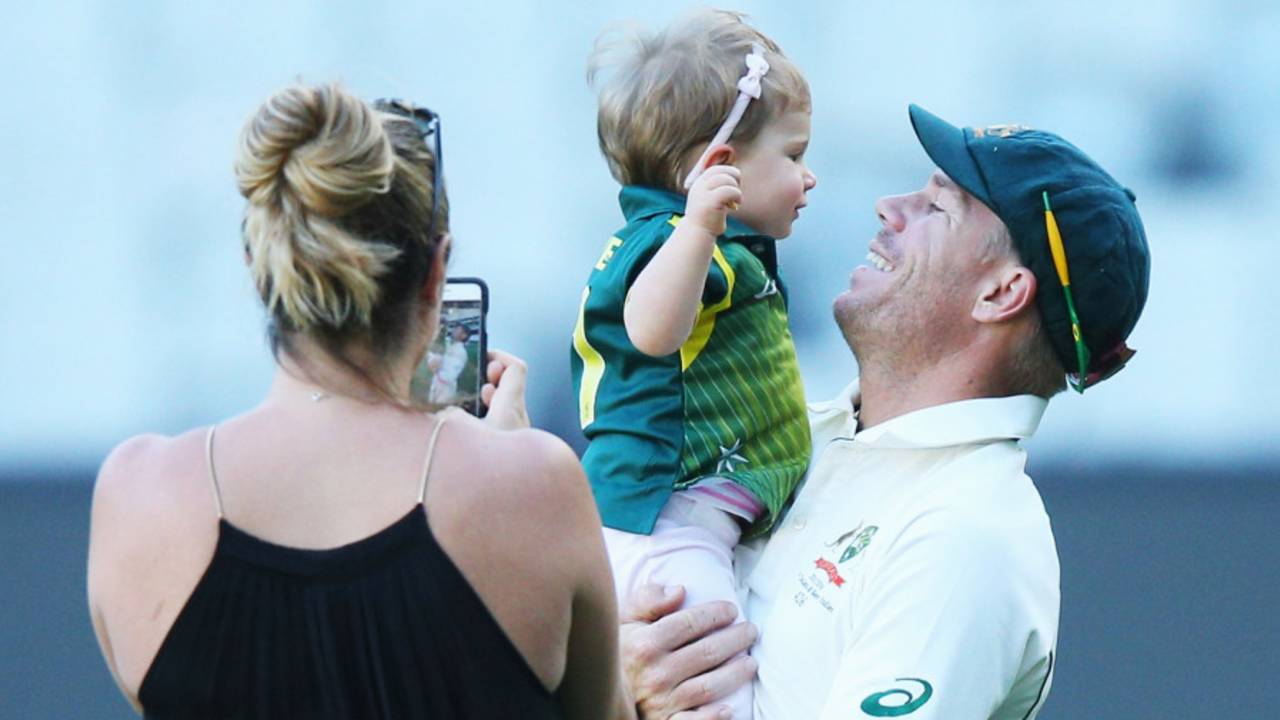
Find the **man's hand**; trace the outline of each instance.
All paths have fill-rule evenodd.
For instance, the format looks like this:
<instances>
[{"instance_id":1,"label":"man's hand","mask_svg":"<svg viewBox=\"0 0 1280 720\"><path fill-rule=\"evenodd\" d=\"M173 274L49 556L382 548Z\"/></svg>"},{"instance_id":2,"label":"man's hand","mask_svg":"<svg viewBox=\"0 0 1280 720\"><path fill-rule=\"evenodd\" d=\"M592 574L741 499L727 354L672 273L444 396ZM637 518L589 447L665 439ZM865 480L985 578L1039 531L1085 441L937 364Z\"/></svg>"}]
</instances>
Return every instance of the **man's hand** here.
<instances>
[{"instance_id":1,"label":"man's hand","mask_svg":"<svg viewBox=\"0 0 1280 720\"><path fill-rule=\"evenodd\" d=\"M679 587L664 588L651 584L640 587L627 598L621 613L620 646L624 676L641 717L682 720L726 720L731 716L728 707L707 705L729 694L754 676L757 664L750 656L735 657L753 645L758 633L755 626L745 622L734 624L737 612L733 605L723 602L708 603L680 610L685 592Z\"/></svg>"},{"instance_id":2,"label":"man's hand","mask_svg":"<svg viewBox=\"0 0 1280 720\"><path fill-rule=\"evenodd\" d=\"M488 355L488 364L486 370L486 382L481 390L481 399L487 407L485 422L505 430L523 429L531 426L525 403L525 388L527 369L525 362L514 355L498 350L489 350Z\"/></svg>"},{"instance_id":3,"label":"man's hand","mask_svg":"<svg viewBox=\"0 0 1280 720\"><path fill-rule=\"evenodd\" d=\"M684 222L691 222L715 238L725 231L729 211L736 209L742 201L742 191L740 185L741 173L739 169L730 165L713 165L701 174L689 190L687 197Z\"/></svg>"}]
</instances>

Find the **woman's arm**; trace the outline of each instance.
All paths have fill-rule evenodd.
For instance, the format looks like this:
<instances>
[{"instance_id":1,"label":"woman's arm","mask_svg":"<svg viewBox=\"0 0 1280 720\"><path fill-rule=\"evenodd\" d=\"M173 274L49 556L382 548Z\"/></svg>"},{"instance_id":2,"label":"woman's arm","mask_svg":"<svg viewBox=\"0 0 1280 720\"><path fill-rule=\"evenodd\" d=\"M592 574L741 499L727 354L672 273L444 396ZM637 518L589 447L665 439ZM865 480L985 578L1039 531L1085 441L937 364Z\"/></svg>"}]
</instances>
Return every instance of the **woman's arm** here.
<instances>
[{"instance_id":1,"label":"woman's arm","mask_svg":"<svg viewBox=\"0 0 1280 720\"><path fill-rule=\"evenodd\" d=\"M563 524L555 530L564 534L576 556L572 564L578 571L573 594L565 673L557 694L569 718L605 718L628 719L636 717L634 704L625 691L619 662L617 606L611 573L604 546L599 516L580 465L570 449L562 446L564 453L558 458L559 470L569 480L563 486L567 491L561 499Z\"/></svg>"},{"instance_id":2,"label":"woman's arm","mask_svg":"<svg viewBox=\"0 0 1280 720\"><path fill-rule=\"evenodd\" d=\"M105 622L99 610L90 597L90 611L92 626L100 648L111 675L117 686L136 712L141 715L143 710L138 700L125 686L119 675L109 637L106 631Z\"/></svg>"},{"instance_id":3,"label":"woman's arm","mask_svg":"<svg viewBox=\"0 0 1280 720\"><path fill-rule=\"evenodd\" d=\"M87 597L92 626L102 654L113 679L124 696L139 714L143 711L138 700L122 678L102 607L102 602L110 596L121 579L118 569L122 554L128 554L129 541L140 526L131 517L128 511L132 508L130 479L144 472L142 460L158 442L154 436L141 436L130 439L113 450L100 469L94 488L91 511L87 569Z\"/></svg>"},{"instance_id":4,"label":"woman's arm","mask_svg":"<svg viewBox=\"0 0 1280 720\"><path fill-rule=\"evenodd\" d=\"M617 603L600 529L601 523L580 465L570 449L560 441L545 444L550 492L537 494L539 500L554 506L555 522L538 526L556 534L556 542L542 545L559 549L575 577L565 671L556 693L571 718L633 718L639 710L643 717L709 720L726 717L727 707L708 703L750 680L755 671L754 660L746 656L731 659L755 642L755 627L748 623L734 623L736 611L729 603L713 603L678 611L684 592L664 596L657 586L643 586L628 601L619 641ZM490 351L482 397L489 409L484 423L499 430L517 430L530 427L524 401L527 368L521 358L496 350Z\"/></svg>"},{"instance_id":5,"label":"woman's arm","mask_svg":"<svg viewBox=\"0 0 1280 720\"><path fill-rule=\"evenodd\" d=\"M528 507L523 515L538 512L548 515L547 521L535 523L538 532L551 535L525 544L538 547L538 555L554 552L554 564L571 579L569 635L567 641L564 671L556 693L570 718L635 718L635 709L624 692L617 647L617 615L612 578L603 544L601 525L584 473L574 453L562 442L544 434L525 462L526 471L539 470L542 477L526 477L520 485L540 488L529 501L541 507ZM506 352L491 350L486 371L486 383L480 395L489 409L484 423L499 430L520 430L530 427L524 397L527 368L523 360Z\"/></svg>"}]
</instances>

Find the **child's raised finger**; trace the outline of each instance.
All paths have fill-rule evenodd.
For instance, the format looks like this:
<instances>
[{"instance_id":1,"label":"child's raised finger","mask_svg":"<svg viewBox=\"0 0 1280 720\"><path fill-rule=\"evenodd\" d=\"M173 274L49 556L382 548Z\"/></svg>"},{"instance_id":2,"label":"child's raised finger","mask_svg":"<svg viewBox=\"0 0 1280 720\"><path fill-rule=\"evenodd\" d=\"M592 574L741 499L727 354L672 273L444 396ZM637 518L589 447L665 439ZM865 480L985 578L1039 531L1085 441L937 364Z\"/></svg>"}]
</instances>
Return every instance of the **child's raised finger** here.
<instances>
[{"instance_id":1,"label":"child's raised finger","mask_svg":"<svg viewBox=\"0 0 1280 720\"><path fill-rule=\"evenodd\" d=\"M727 175L736 179L741 177L741 170L735 166L729 165L718 165L708 168L704 175L715 176L720 176Z\"/></svg>"},{"instance_id":2,"label":"child's raised finger","mask_svg":"<svg viewBox=\"0 0 1280 720\"><path fill-rule=\"evenodd\" d=\"M724 206L736 209L742 198L742 191L737 185L727 186L716 188L714 195L716 202Z\"/></svg>"}]
</instances>

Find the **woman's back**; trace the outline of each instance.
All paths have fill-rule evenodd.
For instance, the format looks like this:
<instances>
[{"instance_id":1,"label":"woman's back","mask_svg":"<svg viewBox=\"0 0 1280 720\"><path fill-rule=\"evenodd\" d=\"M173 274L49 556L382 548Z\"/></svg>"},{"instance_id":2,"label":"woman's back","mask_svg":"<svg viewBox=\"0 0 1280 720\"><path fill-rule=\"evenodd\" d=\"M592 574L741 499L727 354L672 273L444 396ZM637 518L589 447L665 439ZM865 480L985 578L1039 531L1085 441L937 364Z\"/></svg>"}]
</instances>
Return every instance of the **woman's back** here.
<instances>
[{"instance_id":1,"label":"woman's back","mask_svg":"<svg viewBox=\"0 0 1280 720\"><path fill-rule=\"evenodd\" d=\"M333 397L316 402L286 377L261 408L217 427L211 456L217 484L209 474L202 432L169 440L147 439L125 445L104 467L95 500L94 544L114 559L93 585L103 611L94 618L108 634L121 683L153 717L433 717L556 716L559 706L552 694L564 675L574 597L591 562L572 547L573 488L563 480L566 460L555 441L533 432L499 433L458 412L446 424L427 416ZM425 514L418 502L428 439L439 428L440 438L425 484Z\"/></svg>"}]
</instances>

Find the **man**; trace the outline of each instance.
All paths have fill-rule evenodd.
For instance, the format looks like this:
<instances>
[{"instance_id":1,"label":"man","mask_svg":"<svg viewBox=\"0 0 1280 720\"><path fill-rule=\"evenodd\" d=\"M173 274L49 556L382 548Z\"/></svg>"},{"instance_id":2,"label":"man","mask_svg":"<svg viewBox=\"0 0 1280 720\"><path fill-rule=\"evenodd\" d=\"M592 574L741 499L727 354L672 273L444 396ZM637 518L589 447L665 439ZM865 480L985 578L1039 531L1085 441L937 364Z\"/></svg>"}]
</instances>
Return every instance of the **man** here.
<instances>
[{"instance_id":1,"label":"man","mask_svg":"<svg viewBox=\"0 0 1280 720\"><path fill-rule=\"evenodd\" d=\"M1052 680L1059 608L1058 565L1051 529L1017 441L1033 435L1048 401L1069 382L1080 392L1119 370L1133 353L1124 343L1140 315L1148 291L1149 253L1133 195L1076 148L1054 134L1015 126L960 129L913 105L909 113L918 138L938 169L919 192L881 199L876 207L883 226L834 307L836 321L858 361L861 376L834 401L810 406L815 452L804 487L764 548L743 548L738 558L749 620L759 625L761 638L749 657L721 664L752 641L741 625L715 632L733 619L723 606L707 605L678 611L680 592L662 598L652 586L633 595L623 632L624 662L639 708L650 718L705 704L757 667L756 720L889 717L1025 720L1040 711ZM724 717L714 705L680 717Z\"/></svg>"},{"instance_id":2,"label":"man","mask_svg":"<svg viewBox=\"0 0 1280 720\"><path fill-rule=\"evenodd\" d=\"M429 392L429 400L434 403L447 404L454 402L458 394L458 379L467 365L468 355L466 345L470 337L469 327L458 321L450 330L446 336L443 350L439 353L430 353L428 357L428 367L434 371Z\"/></svg>"}]
</instances>

